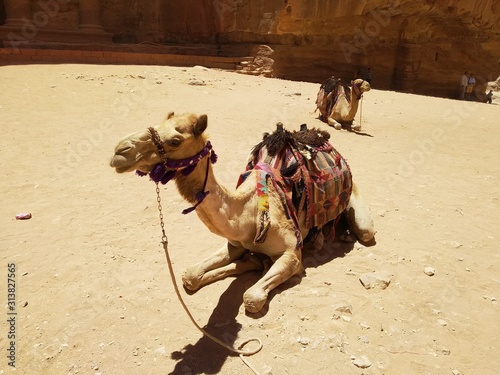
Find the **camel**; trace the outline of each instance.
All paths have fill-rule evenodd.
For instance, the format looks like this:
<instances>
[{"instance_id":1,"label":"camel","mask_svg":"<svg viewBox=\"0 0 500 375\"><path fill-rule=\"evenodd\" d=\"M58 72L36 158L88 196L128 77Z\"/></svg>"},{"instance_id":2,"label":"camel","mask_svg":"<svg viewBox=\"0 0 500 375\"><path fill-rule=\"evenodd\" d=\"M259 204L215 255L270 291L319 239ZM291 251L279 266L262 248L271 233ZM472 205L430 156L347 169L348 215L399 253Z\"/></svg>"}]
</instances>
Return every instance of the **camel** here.
<instances>
[{"instance_id":1,"label":"camel","mask_svg":"<svg viewBox=\"0 0 500 375\"><path fill-rule=\"evenodd\" d=\"M243 300L246 312L257 313L263 308L271 291L294 275L303 271L301 260L304 239L315 229L315 249L323 246L324 235L322 230L332 223L331 216L313 223L308 221L304 204L310 193L299 196L294 195L291 199L300 200L301 210L296 210L285 203L290 199L282 187L305 171L302 165L296 162L280 171L257 159L278 160L279 147L265 147L266 140L281 138L282 144L296 144L292 150L299 159L303 159L302 153L312 159L314 155L324 155L323 161L339 167L339 177L335 180L325 175L325 183L340 185L344 192L334 199L335 217L345 212L351 231L364 243L373 239L375 233L368 206L363 202L356 186L352 183L350 171L346 162L328 143L329 132L314 129L306 131L321 141L316 146L303 146L299 155L299 143L290 138L293 133L286 131L281 124L272 135L266 133L262 142L253 149L245 172L241 174L237 189L230 190L218 183L212 165L218 159L205 132L208 123L207 116L188 113L176 115L171 111L161 124L129 135L119 141L109 165L119 173L135 171L142 176L149 174L150 180L164 184L173 179L181 196L193 206L183 213L194 211L211 232L227 239L227 243L212 255L186 269L182 275L183 286L190 291L195 291L212 282L250 271L261 271L265 274L244 293ZM274 176L281 173L286 177Z\"/></svg>"},{"instance_id":2,"label":"camel","mask_svg":"<svg viewBox=\"0 0 500 375\"><path fill-rule=\"evenodd\" d=\"M352 89L343 81L334 77L330 77L321 86L317 96L316 105L320 112L320 118L331 126L338 130L345 126L350 126L351 129L357 131L362 128L355 120L355 118L362 95L371 89L370 84L366 81L362 79L355 79L352 83Z\"/></svg>"}]
</instances>

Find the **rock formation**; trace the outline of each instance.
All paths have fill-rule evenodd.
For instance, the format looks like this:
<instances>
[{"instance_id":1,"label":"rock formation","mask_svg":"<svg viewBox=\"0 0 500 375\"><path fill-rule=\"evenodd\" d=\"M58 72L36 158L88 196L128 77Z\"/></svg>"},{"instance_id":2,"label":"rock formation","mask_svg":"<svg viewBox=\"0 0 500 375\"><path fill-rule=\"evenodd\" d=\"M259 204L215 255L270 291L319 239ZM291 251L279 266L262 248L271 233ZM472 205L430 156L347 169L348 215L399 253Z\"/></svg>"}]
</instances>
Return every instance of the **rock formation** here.
<instances>
[{"instance_id":1,"label":"rock formation","mask_svg":"<svg viewBox=\"0 0 500 375\"><path fill-rule=\"evenodd\" d=\"M256 45L267 45L274 51L273 75L281 78L319 82L332 75L348 80L359 70L371 67L373 74L372 86L376 89L386 89L457 98L458 79L464 70L473 71L480 82L493 81L500 73L500 3L496 0L291 0L180 0L176 1L100 0L102 25L105 31L113 34L113 41L119 43L133 43L148 42L185 45L201 44L209 47L215 55L233 55L237 53L249 54ZM50 18L50 26L57 29L75 30L78 21L75 17L76 1L65 1L68 5L59 7L68 14ZM32 8L36 8L37 1L31 0Z\"/></svg>"},{"instance_id":2,"label":"rock formation","mask_svg":"<svg viewBox=\"0 0 500 375\"><path fill-rule=\"evenodd\" d=\"M153 41L169 43L173 42L218 44L223 52L228 46L265 44L274 50L273 75L283 78L319 82L332 74L350 80L359 69L370 67L373 73L372 87L456 98L459 77L464 70L474 71L479 80L485 82L493 80L500 74L500 4L494 0L429 0L425 1L403 0L340 0L334 1L310 0L181 0L174 2L156 2L159 22L151 22L154 7L147 8L136 0L106 0L107 8L103 9L103 21L108 31L123 32L123 20L135 19L137 27L129 29L139 41L148 38ZM129 14L121 18L116 9L120 5Z\"/></svg>"}]
</instances>

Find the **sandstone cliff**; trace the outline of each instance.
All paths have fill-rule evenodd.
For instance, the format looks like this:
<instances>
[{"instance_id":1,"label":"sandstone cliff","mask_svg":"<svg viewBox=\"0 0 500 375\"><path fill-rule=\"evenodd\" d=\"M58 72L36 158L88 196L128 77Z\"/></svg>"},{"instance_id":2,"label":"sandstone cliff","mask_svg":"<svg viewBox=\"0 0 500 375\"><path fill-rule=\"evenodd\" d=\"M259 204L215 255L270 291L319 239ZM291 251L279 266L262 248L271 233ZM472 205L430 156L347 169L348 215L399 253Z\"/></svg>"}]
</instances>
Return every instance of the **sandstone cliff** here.
<instances>
[{"instance_id":1,"label":"sandstone cliff","mask_svg":"<svg viewBox=\"0 0 500 375\"><path fill-rule=\"evenodd\" d=\"M249 47L256 44L268 44L274 51L274 75L283 78L319 82L332 74L349 80L360 69L371 67L374 87L434 95L455 97L458 78L464 70L474 71L480 81L488 81L498 77L500 66L500 4L495 0L373 0L182 0L172 2L152 1L145 4L136 0L103 0L103 22L107 30L126 40L139 42L147 40L162 43L202 43L216 45L222 55L236 45Z\"/></svg>"},{"instance_id":2,"label":"sandstone cliff","mask_svg":"<svg viewBox=\"0 0 500 375\"><path fill-rule=\"evenodd\" d=\"M273 51L273 75L281 78L319 82L332 75L349 80L357 72L371 67L373 78L372 84L376 88L450 97L456 97L459 77L466 70L474 72L479 82L493 81L500 73L500 2L496 0L183 0L172 1L151 0L100 0L100 14L104 30L112 34L114 43L135 44L149 42L169 45L179 53L242 56L249 55L259 45L268 45ZM46 28L63 32L78 30L80 0L61 1L57 0L60 4L56 15L51 16ZM34 15L42 4L39 0L31 0L31 10Z\"/></svg>"}]
</instances>

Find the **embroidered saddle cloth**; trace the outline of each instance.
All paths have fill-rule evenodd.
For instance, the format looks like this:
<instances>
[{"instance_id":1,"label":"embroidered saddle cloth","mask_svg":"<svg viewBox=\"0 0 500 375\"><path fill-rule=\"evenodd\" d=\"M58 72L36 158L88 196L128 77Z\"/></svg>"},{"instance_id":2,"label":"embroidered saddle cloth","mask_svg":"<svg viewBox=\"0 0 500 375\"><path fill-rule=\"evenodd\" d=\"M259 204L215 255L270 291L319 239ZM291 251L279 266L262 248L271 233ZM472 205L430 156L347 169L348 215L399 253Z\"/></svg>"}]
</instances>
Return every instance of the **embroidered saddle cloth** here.
<instances>
[{"instance_id":1,"label":"embroidered saddle cloth","mask_svg":"<svg viewBox=\"0 0 500 375\"><path fill-rule=\"evenodd\" d=\"M256 188L259 204L259 220L255 242L263 242L270 223L269 218L268 184L271 183L280 196L288 216L294 221L298 241L297 246L302 242L297 218L304 209L306 213L306 225L308 229L315 227L320 228L330 221L335 219L346 209L352 189L352 178L349 166L345 160L333 147L330 143L326 142L319 146L312 146L296 142L283 148L273 156L269 155L267 147L261 147L257 155L251 155L245 172L240 176L237 187L248 177L252 169L256 171Z\"/></svg>"}]
</instances>

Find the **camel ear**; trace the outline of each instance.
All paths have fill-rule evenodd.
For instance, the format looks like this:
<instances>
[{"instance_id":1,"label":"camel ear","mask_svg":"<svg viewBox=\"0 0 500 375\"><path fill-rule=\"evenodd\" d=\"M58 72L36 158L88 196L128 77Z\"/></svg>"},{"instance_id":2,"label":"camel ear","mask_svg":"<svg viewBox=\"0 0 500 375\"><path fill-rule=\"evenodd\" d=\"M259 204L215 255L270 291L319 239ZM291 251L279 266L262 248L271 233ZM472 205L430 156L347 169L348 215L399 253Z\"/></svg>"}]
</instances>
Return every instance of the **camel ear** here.
<instances>
[{"instance_id":1,"label":"camel ear","mask_svg":"<svg viewBox=\"0 0 500 375\"><path fill-rule=\"evenodd\" d=\"M195 135L199 135L204 132L207 127L207 115L204 114L204 115L199 116L194 127L194 133Z\"/></svg>"},{"instance_id":2,"label":"camel ear","mask_svg":"<svg viewBox=\"0 0 500 375\"><path fill-rule=\"evenodd\" d=\"M169 119L174 116L174 112L172 111L171 113L170 111L166 117L166 119Z\"/></svg>"}]
</instances>

